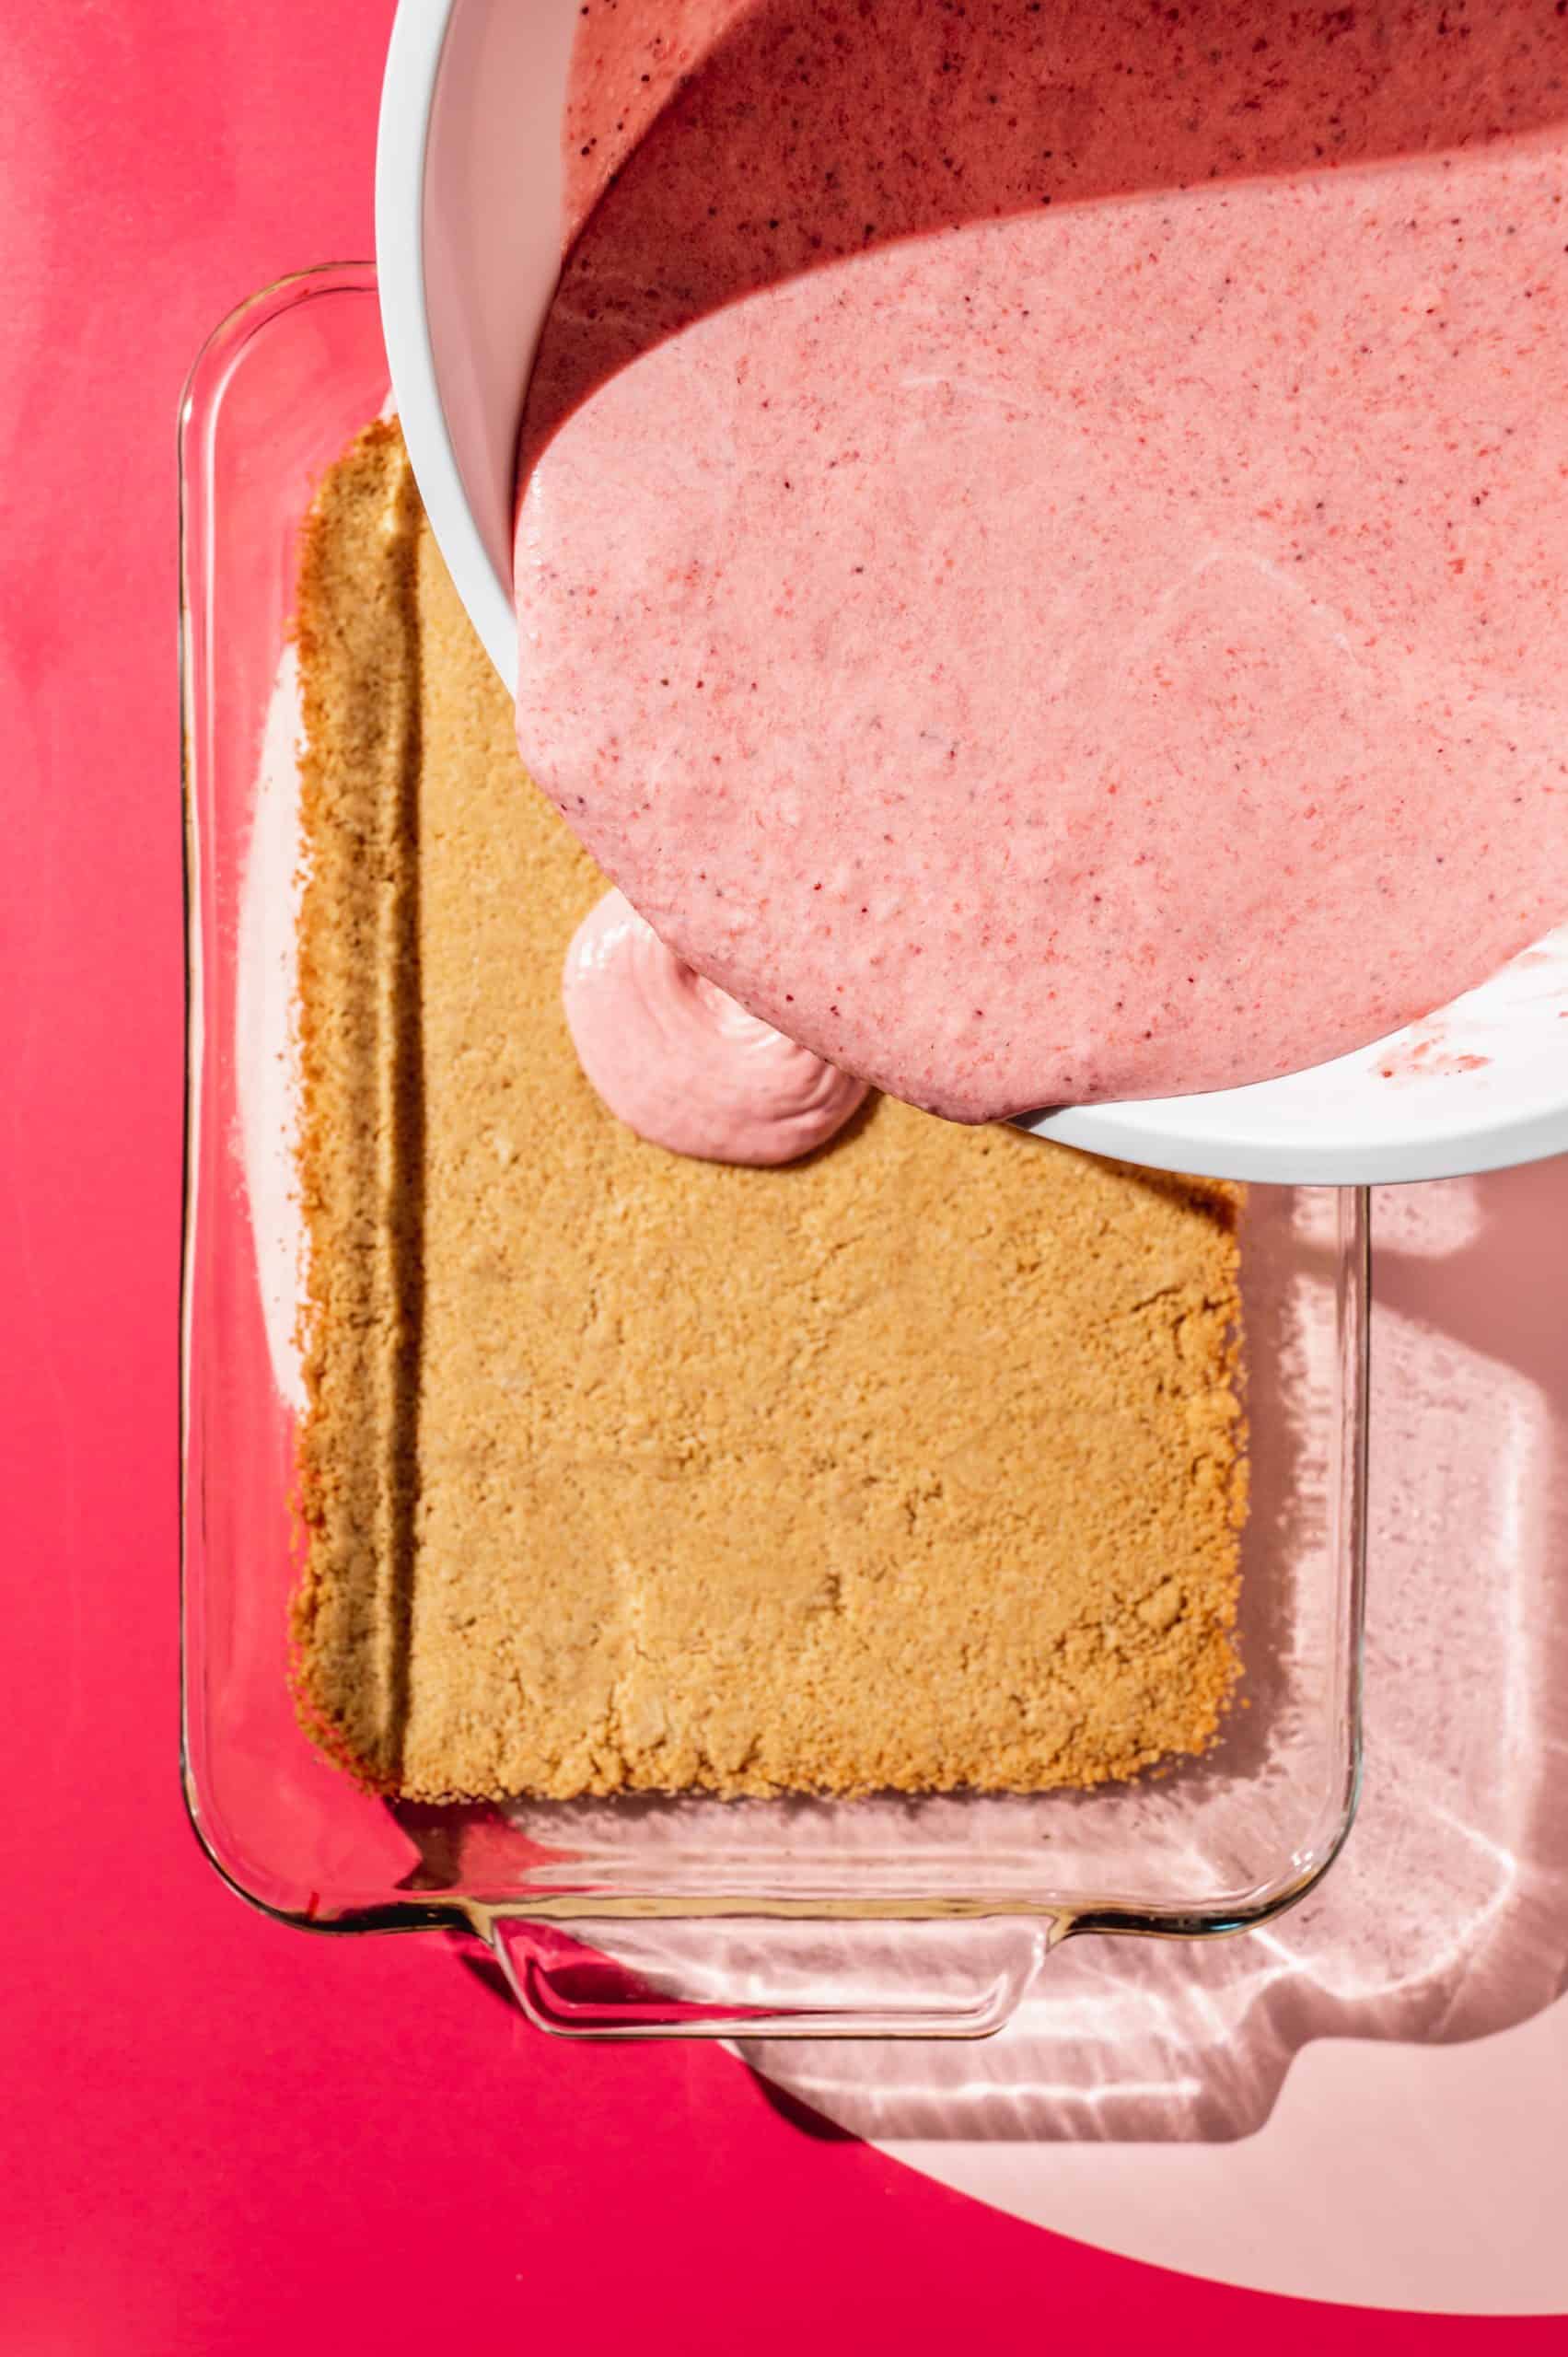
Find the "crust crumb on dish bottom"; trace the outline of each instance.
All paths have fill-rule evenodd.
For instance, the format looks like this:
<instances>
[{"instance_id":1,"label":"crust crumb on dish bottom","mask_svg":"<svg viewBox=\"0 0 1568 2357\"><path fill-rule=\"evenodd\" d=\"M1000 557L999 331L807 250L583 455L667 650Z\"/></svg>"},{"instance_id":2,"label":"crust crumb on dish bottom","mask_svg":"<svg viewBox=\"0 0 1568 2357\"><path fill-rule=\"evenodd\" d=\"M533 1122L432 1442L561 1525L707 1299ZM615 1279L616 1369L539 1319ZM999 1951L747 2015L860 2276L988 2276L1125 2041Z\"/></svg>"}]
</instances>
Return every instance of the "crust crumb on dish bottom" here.
<instances>
[{"instance_id":1,"label":"crust crumb on dish bottom","mask_svg":"<svg viewBox=\"0 0 1568 2357\"><path fill-rule=\"evenodd\" d=\"M578 1072L560 1008L563 948L604 882L519 768L508 701L463 616L417 505L396 426L363 434L324 482L308 524L298 606L307 878L300 931L301 1184L309 1243L300 1492L308 1544L295 1618L300 1707L313 1736L369 1784L421 1800L701 1790L726 1795L1045 1789L1121 1779L1213 1743L1238 1671L1233 1634L1246 1479L1238 1389L1237 1190L1120 1168L1001 1128L958 1128L879 1098L814 1158L777 1170L703 1165L646 1146L609 1116Z\"/></svg>"}]
</instances>

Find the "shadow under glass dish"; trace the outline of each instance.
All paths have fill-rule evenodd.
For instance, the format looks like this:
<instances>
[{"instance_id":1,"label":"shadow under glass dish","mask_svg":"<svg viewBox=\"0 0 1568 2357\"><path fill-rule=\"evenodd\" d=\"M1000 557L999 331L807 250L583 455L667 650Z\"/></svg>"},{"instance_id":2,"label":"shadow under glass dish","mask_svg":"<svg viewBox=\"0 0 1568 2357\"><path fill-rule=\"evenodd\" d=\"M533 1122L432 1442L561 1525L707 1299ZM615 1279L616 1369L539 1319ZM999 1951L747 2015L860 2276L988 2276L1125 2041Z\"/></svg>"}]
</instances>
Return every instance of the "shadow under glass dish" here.
<instances>
[{"instance_id":1,"label":"shadow under glass dish","mask_svg":"<svg viewBox=\"0 0 1568 2357\"><path fill-rule=\"evenodd\" d=\"M187 1210L182 1328L183 1771L192 1817L210 1857L238 1890L283 1919L329 1931L457 1929L486 1941L532 2019L572 2035L982 2035L1005 2022L1049 1948L1086 1931L1197 1939L1262 1924L1313 1886L1335 1856L1352 1819L1358 1771L1366 1393L1367 1216L1363 1190L1254 1189L1241 1237L1253 1504L1244 1547L1244 1696L1212 1754L1136 1783L1075 1794L726 1802L701 1796L439 1808L387 1805L323 1762L296 1724L289 1681L287 1605L299 1575L300 1532L292 1508L296 1384L287 1365L298 1244L279 1109L293 987L290 892L296 846L288 792L287 647L301 523L320 474L388 397L373 271L351 264L303 274L257 296L219 328L196 362L181 408L181 608L189 975Z\"/></svg>"},{"instance_id":2,"label":"shadow under glass dish","mask_svg":"<svg viewBox=\"0 0 1568 2357\"><path fill-rule=\"evenodd\" d=\"M1512 2040L1467 2066L1439 2053L1519 2028L1556 2006L1568 1975L1568 1807L1558 1770L1568 1731L1568 1329L1550 1272L1560 1264L1564 1167L1539 1165L1374 1199L1377 1277L1371 1412L1378 1441L1369 1494L1365 1700L1370 1772L1353 1841L1324 1887L1260 1938L1215 1942L1073 1942L1038 1976L1003 2035L981 2049L912 2043L896 2049L744 2040L738 2049L808 2131L813 2117L878 2142L1136 2144L1146 2148L1129 2176L1093 2158L1051 2179L1050 2223L1081 2239L1115 2246L1119 2225L1159 2216L1158 2239L1134 2241L1141 2258L1222 2276L1234 2262L1236 2206L1320 2170L1327 2153L1356 2150L1323 2215L1285 2200L1273 2213L1273 2260L1295 2247L1294 2274L1250 2258L1256 2287L1375 2303L1412 2293L1433 2310L1473 2300L1473 2235L1434 2249L1404 2173L1387 2173L1379 2124L1419 2119L1434 2144L1470 2153L1480 2081L1493 2084L1481 2192L1495 2289L1518 2314L1552 2306L1559 2290L1530 2259L1529 2203L1551 2158L1555 2044ZM1263 2154L1214 2165L1202 2200L1165 2212L1156 2147L1249 2141L1265 2125L1303 2049L1332 2040L1293 2091ZM1041 2178L1032 2162L963 2164L950 2182L995 2197L1016 2188L1038 2217ZM1430 2153L1435 2214L1469 2218L1477 2190ZM1500 2214L1524 2200L1516 2232Z\"/></svg>"}]
</instances>

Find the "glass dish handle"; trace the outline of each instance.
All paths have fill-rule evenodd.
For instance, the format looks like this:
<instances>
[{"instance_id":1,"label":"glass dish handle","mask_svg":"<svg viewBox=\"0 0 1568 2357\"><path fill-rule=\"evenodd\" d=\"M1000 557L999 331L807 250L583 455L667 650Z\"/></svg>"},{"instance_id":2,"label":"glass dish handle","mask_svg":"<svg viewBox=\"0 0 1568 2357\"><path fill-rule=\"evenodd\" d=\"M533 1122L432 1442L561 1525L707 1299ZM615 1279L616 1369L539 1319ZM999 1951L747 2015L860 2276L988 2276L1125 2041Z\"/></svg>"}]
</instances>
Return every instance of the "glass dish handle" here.
<instances>
[{"instance_id":1,"label":"glass dish handle","mask_svg":"<svg viewBox=\"0 0 1568 2357\"><path fill-rule=\"evenodd\" d=\"M1010 2019L1031 1979L1067 1925L1045 1916L856 1922L824 1917L714 1917L665 1921L633 1918L575 1919L569 1934L552 1924L495 1910L482 1928L521 2011L533 2025L561 2038L609 2040L656 2037L977 2038L993 2035Z\"/></svg>"}]
</instances>

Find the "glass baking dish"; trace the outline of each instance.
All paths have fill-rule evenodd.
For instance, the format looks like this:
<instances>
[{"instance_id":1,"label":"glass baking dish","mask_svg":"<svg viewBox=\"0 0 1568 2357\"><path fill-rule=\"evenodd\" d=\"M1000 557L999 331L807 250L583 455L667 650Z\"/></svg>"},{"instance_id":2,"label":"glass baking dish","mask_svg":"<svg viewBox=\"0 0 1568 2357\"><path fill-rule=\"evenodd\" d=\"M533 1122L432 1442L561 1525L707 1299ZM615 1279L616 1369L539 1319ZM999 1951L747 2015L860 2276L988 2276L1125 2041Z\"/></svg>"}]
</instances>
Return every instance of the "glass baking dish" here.
<instances>
[{"instance_id":1,"label":"glass baking dish","mask_svg":"<svg viewBox=\"0 0 1568 2357\"><path fill-rule=\"evenodd\" d=\"M320 472L388 398L373 269L343 264L294 277L252 298L217 330L195 363L181 407L181 626L188 947L187 1159L182 1318L183 1772L192 1821L213 1863L236 1889L283 1920L329 1932L458 1930L488 1944L533 2021L569 2035L982 2035L1000 2026L1052 1945L1091 1932L1200 1938L1259 1926L1303 1895L1328 1868L1349 1829L1357 1787L1366 1414L1367 1204L1364 1191L1253 1190L1242 1229L1252 1506L1244 1549L1244 1700L1212 1754L1131 1785L1043 1795L728 1802L701 1797L430 1808L377 1800L323 1762L296 1724L289 1682L287 1602L298 1575L290 1339L297 1267L288 1193L287 1043L294 867L288 644L299 527Z\"/></svg>"}]
</instances>

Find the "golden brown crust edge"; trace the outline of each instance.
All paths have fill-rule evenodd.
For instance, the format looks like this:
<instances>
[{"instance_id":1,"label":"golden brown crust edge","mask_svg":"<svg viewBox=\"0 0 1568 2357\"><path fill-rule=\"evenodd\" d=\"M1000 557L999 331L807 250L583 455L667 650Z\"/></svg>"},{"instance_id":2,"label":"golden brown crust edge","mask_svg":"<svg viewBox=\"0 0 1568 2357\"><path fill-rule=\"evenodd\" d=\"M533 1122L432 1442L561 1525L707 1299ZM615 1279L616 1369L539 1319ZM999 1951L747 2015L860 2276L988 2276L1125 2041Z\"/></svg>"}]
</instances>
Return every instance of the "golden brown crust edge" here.
<instances>
[{"instance_id":1,"label":"golden brown crust edge","mask_svg":"<svg viewBox=\"0 0 1568 2357\"><path fill-rule=\"evenodd\" d=\"M303 1578L293 1606L296 1698L308 1733L362 1782L387 1792L398 1787L406 1605L398 1593L415 1469L411 1415L410 1256L418 1248L398 1210L398 1185L419 1142L405 1133L406 1070L418 966L408 962L415 915L417 842L408 824L418 772L417 500L399 427L379 420L359 435L323 480L303 531L296 624L301 690L300 830L306 852L298 935L298 1037L302 1105L296 1164L308 1240L308 1282L299 1330L308 1407L299 1432L296 1476L306 1538Z\"/></svg>"}]
</instances>

